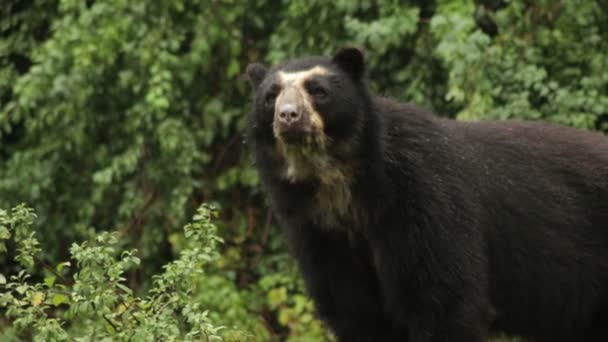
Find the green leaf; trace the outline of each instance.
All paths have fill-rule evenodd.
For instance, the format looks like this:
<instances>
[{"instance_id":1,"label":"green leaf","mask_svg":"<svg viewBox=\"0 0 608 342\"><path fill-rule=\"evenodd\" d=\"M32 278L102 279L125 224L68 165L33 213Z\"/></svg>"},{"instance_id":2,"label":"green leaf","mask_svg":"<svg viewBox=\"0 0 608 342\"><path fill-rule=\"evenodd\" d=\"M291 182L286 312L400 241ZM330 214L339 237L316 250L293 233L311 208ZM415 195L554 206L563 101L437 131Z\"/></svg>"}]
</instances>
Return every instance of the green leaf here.
<instances>
[{"instance_id":1,"label":"green leaf","mask_svg":"<svg viewBox=\"0 0 608 342\"><path fill-rule=\"evenodd\" d=\"M126 286L122 284L118 283L116 283L116 286L122 290L129 295L132 295L133 291L133 290Z\"/></svg>"},{"instance_id":2,"label":"green leaf","mask_svg":"<svg viewBox=\"0 0 608 342\"><path fill-rule=\"evenodd\" d=\"M57 264L56 269L59 274L65 267L70 267L71 265L72 264L68 261L67 261L65 262L64 262Z\"/></svg>"},{"instance_id":3,"label":"green leaf","mask_svg":"<svg viewBox=\"0 0 608 342\"><path fill-rule=\"evenodd\" d=\"M63 294L54 294L52 298L52 303L54 306L58 306L62 304L68 304L69 302L69 297Z\"/></svg>"},{"instance_id":4,"label":"green leaf","mask_svg":"<svg viewBox=\"0 0 608 342\"><path fill-rule=\"evenodd\" d=\"M0 226L0 240L5 240L10 238L11 236L11 235L7 227L3 226Z\"/></svg>"},{"instance_id":5,"label":"green leaf","mask_svg":"<svg viewBox=\"0 0 608 342\"><path fill-rule=\"evenodd\" d=\"M53 287L54 284L56 279L56 276L52 275L44 278L44 282L49 288Z\"/></svg>"},{"instance_id":6,"label":"green leaf","mask_svg":"<svg viewBox=\"0 0 608 342\"><path fill-rule=\"evenodd\" d=\"M28 290L28 286L26 285L20 285L15 288L15 289L19 294L23 295Z\"/></svg>"}]
</instances>

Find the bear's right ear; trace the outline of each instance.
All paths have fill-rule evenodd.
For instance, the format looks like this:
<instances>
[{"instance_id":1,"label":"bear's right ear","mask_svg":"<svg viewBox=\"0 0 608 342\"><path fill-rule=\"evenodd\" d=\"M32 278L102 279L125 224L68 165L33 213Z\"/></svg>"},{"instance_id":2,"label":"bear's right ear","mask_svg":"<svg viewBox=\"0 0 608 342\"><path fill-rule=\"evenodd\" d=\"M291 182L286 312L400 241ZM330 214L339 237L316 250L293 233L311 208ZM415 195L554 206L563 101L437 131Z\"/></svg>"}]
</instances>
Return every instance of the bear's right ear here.
<instances>
[{"instance_id":1,"label":"bear's right ear","mask_svg":"<svg viewBox=\"0 0 608 342\"><path fill-rule=\"evenodd\" d=\"M332 61L349 73L357 79L363 75L365 67L364 57L363 53L360 49L352 47L347 47L339 50L333 58Z\"/></svg>"},{"instance_id":2,"label":"bear's right ear","mask_svg":"<svg viewBox=\"0 0 608 342\"><path fill-rule=\"evenodd\" d=\"M257 88L263 80L265 77L267 73L267 67L259 63L252 63L247 66L246 73L250 83L251 84L253 88Z\"/></svg>"}]
</instances>

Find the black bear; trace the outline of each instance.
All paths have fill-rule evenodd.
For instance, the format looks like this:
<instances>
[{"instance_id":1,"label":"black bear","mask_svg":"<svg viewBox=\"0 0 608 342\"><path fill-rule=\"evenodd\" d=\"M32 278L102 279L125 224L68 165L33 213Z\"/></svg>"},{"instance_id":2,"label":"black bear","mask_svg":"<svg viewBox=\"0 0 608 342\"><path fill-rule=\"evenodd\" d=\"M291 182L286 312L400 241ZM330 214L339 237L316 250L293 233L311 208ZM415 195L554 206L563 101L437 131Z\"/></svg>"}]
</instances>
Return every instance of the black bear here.
<instances>
[{"instance_id":1,"label":"black bear","mask_svg":"<svg viewBox=\"0 0 608 342\"><path fill-rule=\"evenodd\" d=\"M417 107L372 95L366 85L364 56L358 48L344 48L331 57L301 57L270 68L254 62L246 70L255 92L248 133L263 188L277 215L321 318L328 324L340 341L485 341L496 333L518 336L535 341L608 341L608 138L603 135L545 123L513 121L462 122L440 118Z\"/></svg>"}]
</instances>

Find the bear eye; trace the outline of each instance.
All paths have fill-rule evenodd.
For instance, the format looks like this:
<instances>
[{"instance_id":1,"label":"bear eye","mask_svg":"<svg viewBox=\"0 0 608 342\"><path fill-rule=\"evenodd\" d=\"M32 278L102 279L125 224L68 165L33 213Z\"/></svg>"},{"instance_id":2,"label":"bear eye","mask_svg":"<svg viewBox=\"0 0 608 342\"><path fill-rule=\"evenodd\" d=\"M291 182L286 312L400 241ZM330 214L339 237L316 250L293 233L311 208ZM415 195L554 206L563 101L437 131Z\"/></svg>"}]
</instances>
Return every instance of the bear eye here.
<instances>
[{"instance_id":1,"label":"bear eye","mask_svg":"<svg viewBox=\"0 0 608 342\"><path fill-rule=\"evenodd\" d=\"M275 106L276 99L281 89L279 85L275 84L274 84L268 88L268 91L264 97L264 104L267 108L271 108Z\"/></svg>"},{"instance_id":2,"label":"bear eye","mask_svg":"<svg viewBox=\"0 0 608 342\"><path fill-rule=\"evenodd\" d=\"M277 95L277 92L272 91L265 95L264 102L267 107L273 107L275 103Z\"/></svg>"},{"instance_id":3,"label":"bear eye","mask_svg":"<svg viewBox=\"0 0 608 342\"><path fill-rule=\"evenodd\" d=\"M328 93L326 89L319 85L311 85L308 87L308 91L310 95L317 99L324 99L327 97Z\"/></svg>"}]
</instances>

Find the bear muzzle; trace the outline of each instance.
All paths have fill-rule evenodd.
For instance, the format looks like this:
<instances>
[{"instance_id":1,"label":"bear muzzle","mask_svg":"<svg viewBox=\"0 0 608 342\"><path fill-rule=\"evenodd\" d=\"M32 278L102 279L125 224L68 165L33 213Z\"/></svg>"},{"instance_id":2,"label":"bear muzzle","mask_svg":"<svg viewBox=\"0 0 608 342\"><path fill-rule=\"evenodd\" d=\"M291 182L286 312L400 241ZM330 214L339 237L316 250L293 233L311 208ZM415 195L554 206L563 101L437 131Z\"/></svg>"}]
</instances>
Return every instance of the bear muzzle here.
<instances>
[{"instance_id":1,"label":"bear muzzle","mask_svg":"<svg viewBox=\"0 0 608 342\"><path fill-rule=\"evenodd\" d=\"M310 118L310 113L306 110L306 106L303 104L298 92L285 90L276 100L273 124L273 129L275 137L288 144L299 144L307 142L313 133L312 124Z\"/></svg>"}]
</instances>

